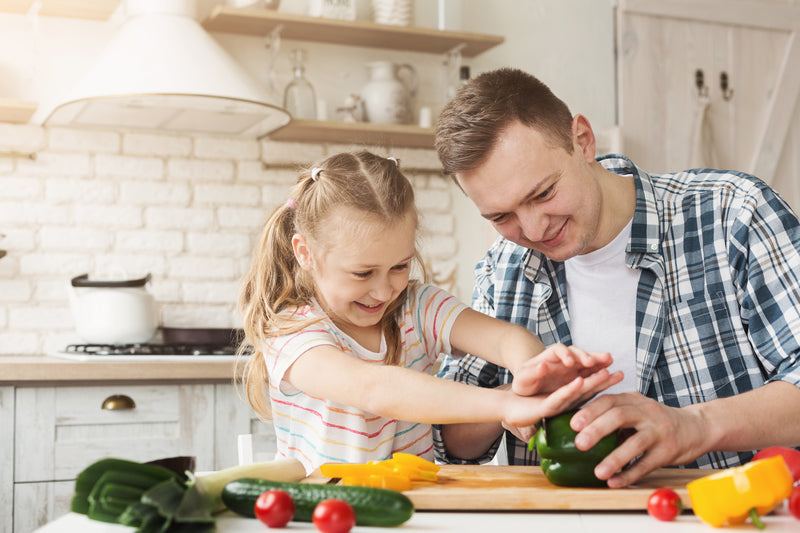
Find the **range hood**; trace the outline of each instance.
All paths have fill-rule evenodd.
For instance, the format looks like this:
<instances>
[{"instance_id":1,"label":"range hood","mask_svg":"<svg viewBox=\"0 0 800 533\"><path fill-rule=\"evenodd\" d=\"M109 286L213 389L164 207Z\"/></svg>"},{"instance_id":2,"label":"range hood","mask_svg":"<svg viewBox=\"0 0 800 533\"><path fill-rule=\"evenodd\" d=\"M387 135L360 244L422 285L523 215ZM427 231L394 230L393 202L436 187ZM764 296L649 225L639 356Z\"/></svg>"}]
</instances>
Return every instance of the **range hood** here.
<instances>
[{"instance_id":1,"label":"range hood","mask_svg":"<svg viewBox=\"0 0 800 533\"><path fill-rule=\"evenodd\" d=\"M52 107L42 124L76 127L112 128L194 133L211 133L259 138L287 124L291 117L284 109L269 101L266 91L195 21L195 0L126 0L126 14L124 22L84 78Z\"/></svg>"}]
</instances>

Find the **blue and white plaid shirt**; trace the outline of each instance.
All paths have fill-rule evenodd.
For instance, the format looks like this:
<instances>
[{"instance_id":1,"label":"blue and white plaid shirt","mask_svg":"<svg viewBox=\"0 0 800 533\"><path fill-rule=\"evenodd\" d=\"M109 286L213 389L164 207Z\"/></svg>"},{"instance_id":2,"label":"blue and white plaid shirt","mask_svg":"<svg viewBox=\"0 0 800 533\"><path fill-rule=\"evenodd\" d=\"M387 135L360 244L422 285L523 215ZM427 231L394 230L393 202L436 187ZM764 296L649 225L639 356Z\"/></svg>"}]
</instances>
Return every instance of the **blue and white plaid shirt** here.
<instances>
[{"instance_id":1,"label":"blue and white plaid shirt","mask_svg":"<svg viewBox=\"0 0 800 533\"><path fill-rule=\"evenodd\" d=\"M636 303L636 360L638 391L668 406L681 407L750 391L769 381L782 380L800 387L800 221L776 193L756 177L736 172L698 169L672 174L648 175L624 157L615 155L599 158L600 165L617 174L634 176L637 199L626 256L628 267L641 270ZM486 314L524 326L539 336L546 346L556 343L572 344L563 262L550 261L541 254L499 238L476 268L473 307ZM438 376L483 387L496 387L511 381L510 371L467 354L463 359L445 358ZM686 467L728 468L751 460L752 452L715 452L702 456ZM507 455L510 464L536 464L535 453L527 451L526 444L507 432ZM437 460L451 463L486 462L494 456L500 440L477 461L464 461L447 455L437 426L434 432Z\"/></svg>"}]
</instances>

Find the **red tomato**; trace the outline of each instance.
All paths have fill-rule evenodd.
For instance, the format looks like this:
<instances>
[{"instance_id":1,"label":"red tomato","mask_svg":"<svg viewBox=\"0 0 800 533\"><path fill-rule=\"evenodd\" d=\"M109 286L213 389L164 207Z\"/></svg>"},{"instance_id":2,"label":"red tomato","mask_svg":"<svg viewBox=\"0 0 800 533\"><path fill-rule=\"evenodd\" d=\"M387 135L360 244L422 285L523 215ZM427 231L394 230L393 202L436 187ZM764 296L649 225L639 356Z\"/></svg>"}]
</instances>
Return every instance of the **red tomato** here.
<instances>
[{"instance_id":1,"label":"red tomato","mask_svg":"<svg viewBox=\"0 0 800 533\"><path fill-rule=\"evenodd\" d=\"M779 455L783 457L791 473L795 483L800 481L800 451L793 448L778 446L774 446L763 449L754 455L753 460L757 460Z\"/></svg>"},{"instance_id":2,"label":"red tomato","mask_svg":"<svg viewBox=\"0 0 800 533\"><path fill-rule=\"evenodd\" d=\"M795 485L788 501L788 507L791 514L796 518L800 520L800 485Z\"/></svg>"},{"instance_id":3,"label":"red tomato","mask_svg":"<svg viewBox=\"0 0 800 533\"><path fill-rule=\"evenodd\" d=\"M293 500L289 494L282 490L267 490L257 498L254 508L255 516L262 522L271 528L283 528L290 522L294 515L295 511L295 505Z\"/></svg>"},{"instance_id":4,"label":"red tomato","mask_svg":"<svg viewBox=\"0 0 800 533\"><path fill-rule=\"evenodd\" d=\"M678 494L674 490L666 488L660 488L653 492L648 498L647 507L648 514L657 519L663 521L671 521L675 519L682 509L682 505Z\"/></svg>"},{"instance_id":5,"label":"red tomato","mask_svg":"<svg viewBox=\"0 0 800 533\"><path fill-rule=\"evenodd\" d=\"M312 520L317 529L323 533L348 533L354 525L356 520L355 513L350 504L342 500L336 499L327 499L318 503L315 508L312 515Z\"/></svg>"}]
</instances>

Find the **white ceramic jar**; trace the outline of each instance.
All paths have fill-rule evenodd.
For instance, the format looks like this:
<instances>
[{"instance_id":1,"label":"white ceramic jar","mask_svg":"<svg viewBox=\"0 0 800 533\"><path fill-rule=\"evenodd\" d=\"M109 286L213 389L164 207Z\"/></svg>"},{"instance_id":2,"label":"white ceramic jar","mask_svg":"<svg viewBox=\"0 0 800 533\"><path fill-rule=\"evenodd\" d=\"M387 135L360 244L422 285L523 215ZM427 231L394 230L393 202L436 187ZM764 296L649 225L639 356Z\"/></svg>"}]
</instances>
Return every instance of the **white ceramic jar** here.
<instances>
[{"instance_id":1,"label":"white ceramic jar","mask_svg":"<svg viewBox=\"0 0 800 533\"><path fill-rule=\"evenodd\" d=\"M413 120L413 97L415 96L418 84L418 77L415 69L410 64L396 64L389 61L368 62L369 82L363 87L361 96L363 103L366 122L385 124L410 124ZM408 78L405 83L399 78L399 74L404 71L408 73Z\"/></svg>"}]
</instances>

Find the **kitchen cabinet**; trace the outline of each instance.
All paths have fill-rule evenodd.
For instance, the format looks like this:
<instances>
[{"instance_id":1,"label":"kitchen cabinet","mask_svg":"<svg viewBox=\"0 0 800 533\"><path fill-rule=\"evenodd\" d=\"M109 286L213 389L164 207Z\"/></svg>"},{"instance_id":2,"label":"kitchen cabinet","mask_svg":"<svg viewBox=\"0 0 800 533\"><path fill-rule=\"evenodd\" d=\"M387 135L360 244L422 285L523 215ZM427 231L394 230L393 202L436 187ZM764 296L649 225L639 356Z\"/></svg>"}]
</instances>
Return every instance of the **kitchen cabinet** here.
<instances>
[{"instance_id":1,"label":"kitchen cabinet","mask_svg":"<svg viewBox=\"0 0 800 533\"><path fill-rule=\"evenodd\" d=\"M733 10L727 0L621 0L618 10L618 101L624 153L645 169L655 172L674 171L698 166L742 170L756 175L773 186L797 210L800 206L800 181L796 178L800 164L800 85L800 6L790 0L757 1L741 0Z\"/></svg>"},{"instance_id":2,"label":"kitchen cabinet","mask_svg":"<svg viewBox=\"0 0 800 533\"><path fill-rule=\"evenodd\" d=\"M137 385L123 384L107 385L20 387L16 389L14 461L14 531L29 531L51 519L68 511L71 488L65 487L81 470L99 458L111 456L141 461L175 455L196 455L198 471L214 469L214 385L182 383L175 385ZM107 409L102 406L110 397L122 395L135 401L135 408ZM31 506L26 503L31 497L48 504Z\"/></svg>"},{"instance_id":3,"label":"kitchen cabinet","mask_svg":"<svg viewBox=\"0 0 800 533\"><path fill-rule=\"evenodd\" d=\"M71 362L45 357L8 357L0 359L0 375L16 381L0 384L0 522L0 532L27 533L68 512L76 475L89 464L103 457L111 456L137 460L150 460L165 456L196 455L198 471L216 470L238 464L237 439L238 434L258 434L262 446L275 451L272 425L259 421L245 401L238 396L231 379L232 367L227 363L93 363ZM122 395L130 398L136 406L132 409L102 409L104 402L111 397Z\"/></svg>"},{"instance_id":4,"label":"kitchen cabinet","mask_svg":"<svg viewBox=\"0 0 800 533\"><path fill-rule=\"evenodd\" d=\"M203 26L209 31L264 36L279 28L281 38L345 45L439 54L444 54L458 46L462 46L461 54L466 57L474 57L504 42L504 37L484 34L437 30L417 27L381 25L362 20L348 21L313 17L284 13L273 10L216 6L204 21ZM388 125L308 120L292 120L289 124L269 135L270 139L306 142L329 142L424 148L433 148L434 130L410 125Z\"/></svg>"}]
</instances>

